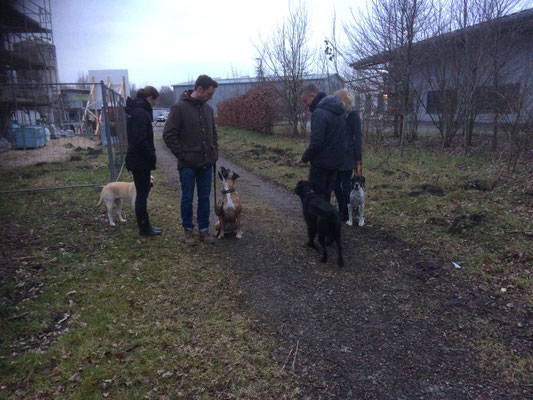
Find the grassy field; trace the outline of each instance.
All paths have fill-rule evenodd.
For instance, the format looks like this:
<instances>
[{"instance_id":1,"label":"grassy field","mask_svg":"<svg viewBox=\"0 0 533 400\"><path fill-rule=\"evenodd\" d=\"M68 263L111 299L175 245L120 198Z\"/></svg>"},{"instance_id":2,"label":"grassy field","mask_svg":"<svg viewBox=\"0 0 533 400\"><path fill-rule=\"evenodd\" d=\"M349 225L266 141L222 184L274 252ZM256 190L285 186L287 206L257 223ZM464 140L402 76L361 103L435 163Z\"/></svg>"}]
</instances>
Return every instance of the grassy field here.
<instances>
[{"instance_id":1,"label":"grassy field","mask_svg":"<svg viewBox=\"0 0 533 400\"><path fill-rule=\"evenodd\" d=\"M401 159L395 146L385 146L377 151L374 146L366 146L364 156L364 174L366 178L366 219L368 223L386 230L405 241L432 250L451 266L453 261L458 264L464 274L495 293L515 293L531 304L533 300L533 282L531 276L533 261L533 193L528 186L527 178L532 171L525 166L514 173L508 173L504 161L485 154L468 157L456 156L440 152L409 148ZM293 189L296 180L306 178L309 165L299 162L307 141L275 136L265 136L253 132L225 127L219 127L220 146L231 158L255 173Z\"/></svg>"},{"instance_id":2,"label":"grassy field","mask_svg":"<svg viewBox=\"0 0 533 400\"><path fill-rule=\"evenodd\" d=\"M129 223L111 229L107 223L103 206L97 209L98 192L91 188L2 195L0 210L2 257L0 264L0 399L40 399L63 398L74 399L267 398L289 397L296 389L288 384L287 377L271 357L273 338L265 333L260 334L254 323L236 307L240 295L230 268L220 263L212 252L185 247L178 232L178 211L176 195L164 175L156 172L158 189L151 199L152 218L166 232L162 237L143 239L138 234L133 210L125 205L125 215ZM73 171L72 164L54 163L38 167L2 171L2 181L13 187L38 187L51 183L107 181L106 168L91 168L94 159L82 157Z\"/></svg>"},{"instance_id":3,"label":"grassy field","mask_svg":"<svg viewBox=\"0 0 533 400\"><path fill-rule=\"evenodd\" d=\"M132 209L126 206L125 215L129 223L109 228L103 208L95 208L99 193L91 188L0 195L0 239L3 245L0 265L0 398L68 399L267 398L299 398L299 390L286 372L271 357L276 341L239 308L240 292L233 271L210 252L183 246L179 230L177 197L165 174L155 170L158 189L151 198L151 217L166 233L160 238L139 238ZM462 158L409 149L401 160L396 151L388 148L377 151L369 149L364 153L368 224L390 232L404 240L437 253L452 268L452 261L461 265L461 273L494 293L511 295L531 303L533 285L531 281L533 198L527 188L525 171L510 175L499 161L482 157ZM290 187L307 174L308 165L298 162L306 141L276 137L267 137L246 131L220 127L220 148L237 162L257 174ZM14 188L105 182L108 178L104 157L95 159L81 153L82 161L57 163L0 171L2 185ZM487 357L501 356L502 352L495 348Z\"/></svg>"}]
</instances>

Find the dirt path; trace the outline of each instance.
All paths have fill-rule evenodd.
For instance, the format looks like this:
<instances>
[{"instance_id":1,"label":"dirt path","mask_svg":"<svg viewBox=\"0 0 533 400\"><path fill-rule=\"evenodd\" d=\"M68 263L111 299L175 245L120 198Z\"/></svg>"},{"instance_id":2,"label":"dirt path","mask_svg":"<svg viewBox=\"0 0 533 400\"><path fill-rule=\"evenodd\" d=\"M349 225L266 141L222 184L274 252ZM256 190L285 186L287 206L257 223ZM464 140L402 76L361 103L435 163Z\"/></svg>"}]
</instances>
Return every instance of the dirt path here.
<instances>
[{"instance_id":1,"label":"dirt path","mask_svg":"<svg viewBox=\"0 0 533 400\"><path fill-rule=\"evenodd\" d=\"M334 249L329 263L321 264L317 253L304 247L305 231L299 200L292 192L254 176L222 156L218 164L237 170L240 176L237 189L244 204L244 236L241 241L229 237L216 243L214 250L231 265L241 282L243 307L258 319L258 329L274 335L279 344L276 356L278 363L292 373L305 394L314 398L348 399L479 398L527 398L533 395L533 387L509 372L509 365L516 356L531 357L532 347L530 326L531 312L509 307L506 299L491 296L486 292L465 283L457 270L432 256L426 249L410 246L371 225L360 228L343 228L346 267L342 270L336 267ZM179 186L175 160L156 133L159 169L167 173L173 185ZM486 349L493 347L506 349L510 359L495 360L496 355Z\"/></svg>"}]
</instances>

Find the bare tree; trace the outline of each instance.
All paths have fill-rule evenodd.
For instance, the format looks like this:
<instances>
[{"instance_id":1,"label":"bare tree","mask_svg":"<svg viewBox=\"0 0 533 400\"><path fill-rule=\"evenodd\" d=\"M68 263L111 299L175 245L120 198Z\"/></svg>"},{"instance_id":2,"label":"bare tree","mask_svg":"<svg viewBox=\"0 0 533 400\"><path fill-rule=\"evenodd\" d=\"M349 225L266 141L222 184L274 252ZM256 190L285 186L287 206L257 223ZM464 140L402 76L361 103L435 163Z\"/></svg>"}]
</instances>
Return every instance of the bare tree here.
<instances>
[{"instance_id":1,"label":"bare tree","mask_svg":"<svg viewBox=\"0 0 533 400\"><path fill-rule=\"evenodd\" d=\"M159 100L158 102L161 107L172 107L174 104L174 94L173 89L169 86L162 86L159 90Z\"/></svg>"},{"instance_id":2,"label":"bare tree","mask_svg":"<svg viewBox=\"0 0 533 400\"><path fill-rule=\"evenodd\" d=\"M351 65L356 69L357 75L356 79L365 83L367 87L373 87L375 91L381 95L380 100L383 106L378 102L378 107L382 112L382 116L390 116L394 131L399 136L402 155L406 133L410 133L410 140L416 139L416 119L418 102L414 90L411 77L413 64L416 59L416 49L413 43L424 38L426 33L425 26L431 22L431 0L370 0L365 13L357 16L352 9L352 21L344 26L345 31L348 41L348 52L358 62L352 61Z\"/></svg>"},{"instance_id":3,"label":"bare tree","mask_svg":"<svg viewBox=\"0 0 533 400\"><path fill-rule=\"evenodd\" d=\"M507 89L502 75L509 67L512 54L510 44L514 41L513 37L517 32L513 25L503 18L515 9L525 2L519 0L457 0L451 3L450 11L456 32L455 50L458 62L456 66L459 73L458 95L461 100L459 104L461 114L463 119L462 128L465 155L473 144L473 136L474 128L482 115L492 115L493 128L492 147L496 152L498 138L499 118L503 98ZM505 73L509 76L509 70Z\"/></svg>"},{"instance_id":4,"label":"bare tree","mask_svg":"<svg viewBox=\"0 0 533 400\"><path fill-rule=\"evenodd\" d=\"M260 58L259 65L262 69L265 81L271 81L278 89L281 101L284 107L293 135L297 136L299 131L298 127L302 125L303 106L299 94L303 84L303 78L308 74L313 62L313 54L308 46L309 36L309 17L305 3L300 2L294 7L289 6L289 15L275 30L267 40L260 40L260 44L255 46Z\"/></svg>"},{"instance_id":5,"label":"bare tree","mask_svg":"<svg viewBox=\"0 0 533 400\"><path fill-rule=\"evenodd\" d=\"M89 77L88 73L80 72L78 72L78 76L76 82L77 83L76 87L78 88L87 89L88 87L87 83L89 83Z\"/></svg>"},{"instance_id":6,"label":"bare tree","mask_svg":"<svg viewBox=\"0 0 533 400\"><path fill-rule=\"evenodd\" d=\"M131 98L135 98L136 96L137 89L135 83L132 83L130 86L130 96Z\"/></svg>"},{"instance_id":7,"label":"bare tree","mask_svg":"<svg viewBox=\"0 0 533 400\"><path fill-rule=\"evenodd\" d=\"M424 51L420 52L416 66L418 73L418 80L421 86L418 91L420 101L424 110L440 133L442 148L449 147L464 121L461 104L459 100L461 68L460 55L458 49L461 45L460 37L452 32L457 29L451 16L449 2L435 1L433 9L432 24L427 33L428 39L422 43ZM426 98L421 98L422 94Z\"/></svg>"},{"instance_id":8,"label":"bare tree","mask_svg":"<svg viewBox=\"0 0 533 400\"><path fill-rule=\"evenodd\" d=\"M509 139L509 145L508 164L511 171L515 170L518 162L524 154L528 152L533 144L533 78L532 69L533 65L526 64L523 69L519 74L521 81L523 85L518 96L511 98L506 96L510 113L500 113L499 118L500 124Z\"/></svg>"},{"instance_id":9,"label":"bare tree","mask_svg":"<svg viewBox=\"0 0 533 400\"><path fill-rule=\"evenodd\" d=\"M262 58L256 58L256 74L258 82L261 84L265 83L265 71Z\"/></svg>"},{"instance_id":10,"label":"bare tree","mask_svg":"<svg viewBox=\"0 0 533 400\"><path fill-rule=\"evenodd\" d=\"M533 143L533 58L528 50L530 34L528 29L522 30L525 26L516 22L506 27L501 38L505 62L502 66L502 70L497 71L502 79L495 86L493 91L494 97L494 113L492 117L496 118L494 130L501 128L509 140L509 152L508 157L510 170L514 171L519 160L530 150ZM510 76L514 83L508 84ZM493 130L493 146L495 140Z\"/></svg>"},{"instance_id":11,"label":"bare tree","mask_svg":"<svg viewBox=\"0 0 533 400\"><path fill-rule=\"evenodd\" d=\"M487 43L487 56L490 72L490 76L489 80L491 87L490 95L494 98L490 105L493 118L492 151L496 152L498 147L498 137L500 113L505 112L507 95L515 96L519 93L508 93L508 87L504 80L504 75L513 75L521 73L515 69L518 64L513 65L510 61L515 53L521 51L516 47L525 45L518 23L504 24L504 16L510 13L514 8L524 4L524 1L510 0L485 0L480 5L480 11L484 25L483 36Z\"/></svg>"}]
</instances>

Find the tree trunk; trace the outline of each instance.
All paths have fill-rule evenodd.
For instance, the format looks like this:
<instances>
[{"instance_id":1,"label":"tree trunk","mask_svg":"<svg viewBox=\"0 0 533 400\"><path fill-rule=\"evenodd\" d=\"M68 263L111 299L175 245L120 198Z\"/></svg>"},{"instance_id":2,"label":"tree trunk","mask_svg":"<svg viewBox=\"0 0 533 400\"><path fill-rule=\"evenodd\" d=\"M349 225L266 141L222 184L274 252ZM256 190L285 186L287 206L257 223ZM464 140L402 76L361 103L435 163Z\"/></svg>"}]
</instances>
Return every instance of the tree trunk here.
<instances>
[{"instance_id":1,"label":"tree trunk","mask_svg":"<svg viewBox=\"0 0 533 400\"><path fill-rule=\"evenodd\" d=\"M500 113L496 112L493 115L493 127L492 146L492 151L495 152L497 151L498 143L498 138L499 118L499 114Z\"/></svg>"}]
</instances>

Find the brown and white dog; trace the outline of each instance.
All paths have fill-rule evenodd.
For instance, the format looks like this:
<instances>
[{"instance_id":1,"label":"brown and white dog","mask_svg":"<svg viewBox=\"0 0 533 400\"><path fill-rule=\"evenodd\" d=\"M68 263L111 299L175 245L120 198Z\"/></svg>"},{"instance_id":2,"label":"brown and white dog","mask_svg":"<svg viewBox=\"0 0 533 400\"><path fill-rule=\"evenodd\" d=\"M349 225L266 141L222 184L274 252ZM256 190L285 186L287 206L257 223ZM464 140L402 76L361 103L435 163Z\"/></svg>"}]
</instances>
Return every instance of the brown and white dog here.
<instances>
[{"instance_id":1,"label":"brown and white dog","mask_svg":"<svg viewBox=\"0 0 533 400\"><path fill-rule=\"evenodd\" d=\"M215 224L218 238L224 237L225 232L235 231L237 240L242 238L242 205L238 194L235 190L235 182L239 176L238 174L233 171L221 166L218 175L222 181L223 187L222 193L224 198L218 200L215 209L215 213L218 217L218 220Z\"/></svg>"},{"instance_id":2,"label":"brown and white dog","mask_svg":"<svg viewBox=\"0 0 533 400\"><path fill-rule=\"evenodd\" d=\"M111 182L104 186L101 192L99 201L96 206L99 206L104 203L107 209L107 214L110 226L115 226L112 215L113 204L116 204L117 210L117 215L120 222L127 222L121 215L123 201L124 202L130 203L134 209L135 207L136 191L134 182ZM154 181L153 175L151 178L151 187L153 187Z\"/></svg>"}]
</instances>

